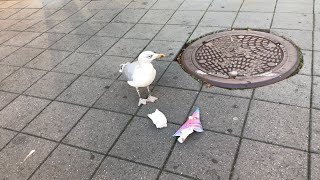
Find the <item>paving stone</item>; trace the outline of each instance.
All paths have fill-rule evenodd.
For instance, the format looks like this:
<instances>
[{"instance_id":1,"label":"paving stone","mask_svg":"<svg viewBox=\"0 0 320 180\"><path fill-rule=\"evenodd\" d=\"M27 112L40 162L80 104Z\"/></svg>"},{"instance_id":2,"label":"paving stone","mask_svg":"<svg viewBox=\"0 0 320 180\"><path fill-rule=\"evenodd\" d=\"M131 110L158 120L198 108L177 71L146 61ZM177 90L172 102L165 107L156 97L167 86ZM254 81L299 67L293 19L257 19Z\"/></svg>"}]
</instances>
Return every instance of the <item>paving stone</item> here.
<instances>
[{"instance_id":1,"label":"paving stone","mask_svg":"<svg viewBox=\"0 0 320 180\"><path fill-rule=\"evenodd\" d=\"M309 76L300 75L296 75L292 77L290 77L290 78L274 84L259 88L256 89L254 96L255 99L259 99L266 100L274 102L282 103L304 107L309 107L310 105L310 101L311 81L311 77Z\"/></svg>"},{"instance_id":2,"label":"paving stone","mask_svg":"<svg viewBox=\"0 0 320 180\"><path fill-rule=\"evenodd\" d=\"M175 13L168 22L167 24L173 24L190 25L197 25L200 20L202 17L204 13L203 11L176 11Z\"/></svg>"},{"instance_id":3,"label":"paving stone","mask_svg":"<svg viewBox=\"0 0 320 180\"><path fill-rule=\"evenodd\" d=\"M103 153L107 153L109 149L120 134L128 122L131 118L131 116L127 115L110 112L101 110L91 109L81 120L78 125L74 128L72 130L64 140L64 143L66 143L92 150Z\"/></svg>"},{"instance_id":4,"label":"paving stone","mask_svg":"<svg viewBox=\"0 0 320 180\"><path fill-rule=\"evenodd\" d=\"M312 51L310 51L302 50L301 53L302 51L303 59L303 65L299 72L299 74L309 75L313 74L311 73L312 61Z\"/></svg>"},{"instance_id":5,"label":"paving stone","mask_svg":"<svg viewBox=\"0 0 320 180\"><path fill-rule=\"evenodd\" d=\"M39 10L37 9L22 9L22 10L9 17L8 19L19 19L17 20L21 19L24 19L37 11Z\"/></svg>"},{"instance_id":6,"label":"paving stone","mask_svg":"<svg viewBox=\"0 0 320 180\"><path fill-rule=\"evenodd\" d=\"M0 18L1 19L6 19L16 13L22 9L4 9L1 11Z\"/></svg>"},{"instance_id":7,"label":"paving stone","mask_svg":"<svg viewBox=\"0 0 320 180\"><path fill-rule=\"evenodd\" d=\"M160 80L158 84L161 85L165 86L182 88L187 89L196 90L200 90L201 86L201 83L200 83L195 79L185 72L177 62L173 62L169 67L165 73Z\"/></svg>"},{"instance_id":8,"label":"paving stone","mask_svg":"<svg viewBox=\"0 0 320 180\"><path fill-rule=\"evenodd\" d=\"M131 30L124 35L124 38L142 39L153 39L153 38L160 30L163 26L164 25L146 24L136 24Z\"/></svg>"},{"instance_id":9,"label":"paving stone","mask_svg":"<svg viewBox=\"0 0 320 180\"><path fill-rule=\"evenodd\" d=\"M45 9L60 9L69 3L69 0L58 0L56 1L51 1L47 2L46 6L42 7Z\"/></svg>"},{"instance_id":10,"label":"paving stone","mask_svg":"<svg viewBox=\"0 0 320 180\"><path fill-rule=\"evenodd\" d=\"M316 77L316 75L313 80L313 93L312 97L313 97L312 107L315 108L320 109L320 90L319 92L320 88L320 77Z\"/></svg>"},{"instance_id":11,"label":"paving stone","mask_svg":"<svg viewBox=\"0 0 320 180\"><path fill-rule=\"evenodd\" d=\"M152 41L151 41L145 49L145 50L149 50L157 53L161 53L166 55L165 57L160 59L159 61L174 61L184 44L184 42L180 42L164 41L160 41L154 40Z\"/></svg>"},{"instance_id":12,"label":"paving stone","mask_svg":"<svg viewBox=\"0 0 320 180\"><path fill-rule=\"evenodd\" d=\"M8 1L4 2L3 4L1 4L0 8L6 8L10 7L19 2L20 1Z\"/></svg>"},{"instance_id":13,"label":"paving stone","mask_svg":"<svg viewBox=\"0 0 320 180\"><path fill-rule=\"evenodd\" d=\"M190 180L190 179L185 177L170 173L166 172L162 172L162 173L159 178L159 180Z\"/></svg>"},{"instance_id":14,"label":"paving stone","mask_svg":"<svg viewBox=\"0 0 320 180\"><path fill-rule=\"evenodd\" d=\"M314 50L319 51L320 51L320 31L314 31Z\"/></svg>"},{"instance_id":15,"label":"paving stone","mask_svg":"<svg viewBox=\"0 0 320 180\"><path fill-rule=\"evenodd\" d=\"M240 8L243 2L243 0L227 0L223 1L213 1L208 10L209 11L237 11L235 12L239 11Z\"/></svg>"},{"instance_id":16,"label":"paving stone","mask_svg":"<svg viewBox=\"0 0 320 180\"><path fill-rule=\"evenodd\" d=\"M104 161L99 169L93 178L93 180L112 179L136 179L147 180L156 179L158 174L159 170L144 166L126 161L118 159L111 157L107 157Z\"/></svg>"},{"instance_id":17,"label":"paving stone","mask_svg":"<svg viewBox=\"0 0 320 180\"><path fill-rule=\"evenodd\" d=\"M22 68L18 70L1 82L0 83L0 90L3 90L17 93L21 93L31 86L34 83L39 79L46 73L45 71Z\"/></svg>"},{"instance_id":18,"label":"paving stone","mask_svg":"<svg viewBox=\"0 0 320 180\"><path fill-rule=\"evenodd\" d=\"M47 20L58 20L62 21L66 19L72 15L78 10L74 9L70 9L64 10L66 9L63 9L56 11L54 14L47 18Z\"/></svg>"},{"instance_id":19,"label":"paving stone","mask_svg":"<svg viewBox=\"0 0 320 180\"><path fill-rule=\"evenodd\" d=\"M102 55L103 54L113 46L118 40L118 38L110 37L104 37L94 36L92 37L77 49L78 52L81 52L90 53Z\"/></svg>"},{"instance_id":20,"label":"paving stone","mask_svg":"<svg viewBox=\"0 0 320 180\"><path fill-rule=\"evenodd\" d=\"M209 88L207 84L204 84L202 90L203 92L207 92L215 94L229 95L232 96L248 98L251 98L253 90L254 89L226 89L212 86L210 87Z\"/></svg>"},{"instance_id":21,"label":"paving stone","mask_svg":"<svg viewBox=\"0 0 320 180\"><path fill-rule=\"evenodd\" d=\"M291 30L285 30L275 29L271 29L271 33L273 33L277 35L282 36L292 41L300 48L304 50L312 50L312 31Z\"/></svg>"},{"instance_id":22,"label":"paving stone","mask_svg":"<svg viewBox=\"0 0 320 180\"><path fill-rule=\"evenodd\" d=\"M47 70L49 71L57 65L68 56L72 53L71 52L52 50L46 50L24 66L26 67L38 69Z\"/></svg>"},{"instance_id":23,"label":"paving stone","mask_svg":"<svg viewBox=\"0 0 320 180\"><path fill-rule=\"evenodd\" d=\"M64 9L76 9L80 10L82 9L86 10L87 9L82 7L84 7L91 1L85 1L73 0L71 1L66 5L61 8Z\"/></svg>"},{"instance_id":24,"label":"paving stone","mask_svg":"<svg viewBox=\"0 0 320 180\"><path fill-rule=\"evenodd\" d=\"M248 12L239 12L239 13L233 26L235 28L242 28L261 29L268 29L270 28L273 16L273 14L271 13L266 13Z\"/></svg>"},{"instance_id":25,"label":"paving stone","mask_svg":"<svg viewBox=\"0 0 320 180\"><path fill-rule=\"evenodd\" d=\"M320 76L320 52L314 51L313 54L314 52L313 61L313 75L317 75Z\"/></svg>"},{"instance_id":26,"label":"paving stone","mask_svg":"<svg viewBox=\"0 0 320 180\"><path fill-rule=\"evenodd\" d=\"M103 94L106 89L105 88L106 86L110 86L112 82L111 80L101 79L83 76L82 76L78 79L60 95L57 99L61 101L74 103L86 106L90 106Z\"/></svg>"},{"instance_id":27,"label":"paving stone","mask_svg":"<svg viewBox=\"0 0 320 180\"><path fill-rule=\"evenodd\" d=\"M109 23L109 24L100 30L97 34L99 36L106 36L117 37L121 37L134 26L134 24L124 23Z\"/></svg>"},{"instance_id":28,"label":"paving stone","mask_svg":"<svg viewBox=\"0 0 320 180\"><path fill-rule=\"evenodd\" d=\"M313 4L306 3L306 1L302 2L303 3L297 2L285 2L279 1L277 4L275 12L278 13L278 12L295 13L313 13Z\"/></svg>"},{"instance_id":29,"label":"paving stone","mask_svg":"<svg viewBox=\"0 0 320 180\"><path fill-rule=\"evenodd\" d=\"M100 108L108 110L126 113L133 114L137 111L138 107L139 98L137 93L135 89L127 84L127 82L120 81L116 81L110 87L104 94L94 105L94 107ZM140 88L141 95L144 89L145 88Z\"/></svg>"},{"instance_id":30,"label":"paving stone","mask_svg":"<svg viewBox=\"0 0 320 180\"><path fill-rule=\"evenodd\" d=\"M288 106L275 103L271 103L258 101L253 101L250 110L244 133L244 136L250 138L282 145L286 146L293 147L304 150L308 149L308 130L309 124L309 110L305 108L300 108L292 106Z\"/></svg>"},{"instance_id":31,"label":"paving stone","mask_svg":"<svg viewBox=\"0 0 320 180\"><path fill-rule=\"evenodd\" d=\"M200 0L196 1L190 0L185 0L181 5L179 8L179 10L206 10L209 6L211 4L212 0Z\"/></svg>"},{"instance_id":32,"label":"paving stone","mask_svg":"<svg viewBox=\"0 0 320 180\"><path fill-rule=\"evenodd\" d=\"M11 31L0 31L0 44L4 43L5 42L11 38L17 35L19 32ZM1 20L0 22L1 24Z\"/></svg>"},{"instance_id":33,"label":"paving stone","mask_svg":"<svg viewBox=\"0 0 320 180\"><path fill-rule=\"evenodd\" d=\"M247 140L243 140L240 150L233 177L232 179L259 179L263 180L278 179L307 179L307 153L299 151L293 150L271 145Z\"/></svg>"},{"instance_id":34,"label":"paving stone","mask_svg":"<svg viewBox=\"0 0 320 180\"><path fill-rule=\"evenodd\" d=\"M314 26L315 24L314 30L316 31L320 31L320 24L319 26L320 20L320 13L318 14L314 14Z\"/></svg>"},{"instance_id":35,"label":"paving stone","mask_svg":"<svg viewBox=\"0 0 320 180\"><path fill-rule=\"evenodd\" d=\"M99 10L95 10L89 9L83 8L85 9L82 9L77 12L68 18L67 21L81 21L83 22L88 20L94 16Z\"/></svg>"},{"instance_id":36,"label":"paving stone","mask_svg":"<svg viewBox=\"0 0 320 180\"><path fill-rule=\"evenodd\" d=\"M122 10L118 9L113 9L115 10L102 10L100 11L91 18L91 20L96 21L109 22L113 20L119 13Z\"/></svg>"},{"instance_id":37,"label":"paving stone","mask_svg":"<svg viewBox=\"0 0 320 180\"><path fill-rule=\"evenodd\" d=\"M133 120L126 129L110 152L110 154L138 162L158 167L161 167L165 161L171 147L174 142L174 138L171 136L174 131L179 128L177 125L170 124L165 128L161 130L155 128L155 126L150 119L140 118L134 118ZM152 141L150 141L150 137L152 137Z\"/></svg>"},{"instance_id":38,"label":"paving stone","mask_svg":"<svg viewBox=\"0 0 320 180\"><path fill-rule=\"evenodd\" d=\"M6 29L6 30L19 31L23 31L32 26L40 21L41 20L21 20L20 22L11 26Z\"/></svg>"},{"instance_id":39,"label":"paving stone","mask_svg":"<svg viewBox=\"0 0 320 180\"><path fill-rule=\"evenodd\" d=\"M90 36L84 35L78 35L68 34L61 39L50 47L50 49L62 50L69 51L73 51L77 49L79 47L86 41L90 38Z\"/></svg>"},{"instance_id":40,"label":"paving stone","mask_svg":"<svg viewBox=\"0 0 320 180\"><path fill-rule=\"evenodd\" d=\"M1 25L0 30L4 30L9 27L19 22L21 20L0 20Z\"/></svg>"},{"instance_id":41,"label":"paving stone","mask_svg":"<svg viewBox=\"0 0 320 180\"><path fill-rule=\"evenodd\" d=\"M315 179L319 177L320 177L319 168L320 170L320 155L316 154L312 154L311 157L312 158L311 161L311 179Z\"/></svg>"},{"instance_id":42,"label":"paving stone","mask_svg":"<svg viewBox=\"0 0 320 180\"><path fill-rule=\"evenodd\" d=\"M173 15L174 11L172 10L149 10L142 18L139 22L140 23L157 24L166 24L166 23L170 18Z\"/></svg>"},{"instance_id":43,"label":"paving stone","mask_svg":"<svg viewBox=\"0 0 320 180\"><path fill-rule=\"evenodd\" d=\"M311 150L315 152L320 153L320 110L317 110L313 109L312 112L312 123L311 144Z\"/></svg>"},{"instance_id":44,"label":"paving stone","mask_svg":"<svg viewBox=\"0 0 320 180\"><path fill-rule=\"evenodd\" d=\"M79 149L63 145L59 145L59 146L47 160L40 168L32 177L31 180L42 179L89 179L91 175L99 164L103 157L102 155L97 154Z\"/></svg>"},{"instance_id":45,"label":"paving stone","mask_svg":"<svg viewBox=\"0 0 320 180\"><path fill-rule=\"evenodd\" d=\"M3 109L0 113L1 120L0 123L1 126L16 130L20 130L26 125L39 113L45 108L50 101L36 98L23 96L20 96Z\"/></svg>"},{"instance_id":46,"label":"paving stone","mask_svg":"<svg viewBox=\"0 0 320 180\"><path fill-rule=\"evenodd\" d=\"M194 133L188 137L188 139L182 144L177 144L174 149L165 168L165 169L176 172L176 173L188 175L197 178L206 180L207 179L228 179L236 151L238 142L238 138L230 136L218 134L206 131L202 133Z\"/></svg>"},{"instance_id":47,"label":"paving stone","mask_svg":"<svg viewBox=\"0 0 320 180\"><path fill-rule=\"evenodd\" d=\"M21 8L22 9L27 7L30 3L31 2L26 1L22 1L18 3L17 3L10 7L11 8Z\"/></svg>"},{"instance_id":48,"label":"paving stone","mask_svg":"<svg viewBox=\"0 0 320 180\"><path fill-rule=\"evenodd\" d=\"M3 44L6 45L19 46L23 46L30 42L30 41L34 39L40 35L40 33L34 32L22 32L20 33Z\"/></svg>"},{"instance_id":49,"label":"paving stone","mask_svg":"<svg viewBox=\"0 0 320 180\"><path fill-rule=\"evenodd\" d=\"M142 9L124 9L121 13L114 18L112 22L120 22L133 23L137 23L146 12L148 10Z\"/></svg>"},{"instance_id":50,"label":"paving stone","mask_svg":"<svg viewBox=\"0 0 320 180\"><path fill-rule=\"evenodd\" d=\"M158 0L152 7L151 9L159 9L174 10L178 9L184 0Z\"/></svg>"},{"instance_id":51,"label":"paving stone","mask_svg":"<svg viewBox=\"0 0 320 180\"><path fill-rule=\"evenodd\" d=\"M0 73L1 71L0 76L0 82L10 75L19 68L17 67L4 65L0 65Z\"/></svg>"},{"instance_id":52,"label":"paving stone","mask_svg":"<svg viewBox=\"0 0 320 180\"><path fill-rule=\"evenodd\" d=\"M37 82L28 89L24 94L45 98L52 99L56 98L59 94L69 86L77 77L77 75L60 73L50 72L49 72Z\"/></svg>"},{"instance_id":53,"label":"paving stone","mask_svg":"<svg viewBox=\"0 0 320 180\"><path fill-rule=\"evenodd\" d=\"M23 131L32 134L50 139L54 140L59 141L67 134L74 125L83 115L87 110L87 108L69 104L65 103L59 102L54 101L29 124Z\"/></svg>"},{"instance_id":54,"label":"paving stone","mask_svg":"<svg viewBox=\"0 0 320 180\"><path fill-rule=\"evenodd\" d=\"M48 30L48 32L53 33L68 33L72 31L83 23L83 21L76 21L66 20L52 28L53 29Z\"/></svg>"},{"instance_id":55,"label":"paving stone","mask_svg":"<svg viewBox=\"0 0 320 180\"><path fill-rule=\"evenodd\" d=\"M198 92L176 89L164 87L158 87L158 86L153 89L151 94L154 96L159 98L158 100L153 103L150 103L150 102L146 105L141 107L138 113L139 116L142 116L147 117L147 114L151 114L151 113L155 112L156 109L158 109L166 115L168 121L180 124L184 123L195 99ZM134 104L138 102L138 98L135 102ZM179 110L176 109L178 108Z\"/></svg>"},{"instance_id":56,"label":"paving stone","mask_svg":"<svg viewBox=\"0 0 320 180\"><path fill-rule=\"evenodd\" d=\"M27 19L40 20L44 20L48 18L50 16L58 10L56 9L41 9L31 15L27 17Z\"/></svg>"},{"instance_id":57,"label":"paving stone","mask_svg":"<svg viewBox=\"0 0 320 180\"><path fill-rule=\"evenodd\" d=\"M220 95L214 95L206 93L200 93L199 97L195 103L195 106L200 107L201 112L201 119L203 126L207 129L213 130L217 131L231 134L240 135L243 124L247 111L249 103L249 99L238 98Z\"/></svg>"},{"instance_id":58,"label":"paving stone","mask_svg":"<svg viewBox=\"0 0 320 180\"><path fill-rule=\"evenodd\" d=\"M85 8L92 9L122 9L126 7L131 1L132 0L119 0L121 1L117 0L119 1L92 1L85 6Z\"/></svg>"},{"instance_id":59,"label":"paving stone","mask_svg":"<svg viewBox=\"0 0 320 180\"><path fill-rule=\"evenodd\" d=\"M155 40L172 41L186 41L194 29L196 27L192 26L174 25L165 25L163 28L155 38Z\"/></svg>"},{"instance_id":60,"label":"paving stone","mask_svg":"<svg viewBox=\"0 0 320 180\"><path fill-rule=\"evenodd\" d=\"M0 149L2 149L17 133L15 132L3 129L0 129L0 135L1 133L0 140ZM0 95L1 97L1 93Z\"/></svg>"},{"instance_id":61,"label":"paving stone","mask_svg":"<svg viewBox=\"0 0 320 180\"><path fill-rule=\"evenodd\" d=\"M231 27L233 23L236 18L237 12L206 12L199 25L202 26L208 26L225 27Z\"/></svg>"},{"instance_id":62,"label":"paving stone","mask_svg":"<svg viewBox=\"0 0 320 180\"><path fill-rule=\"evenodd\" d=\"M267 1L263 0L253 0L255 1L249 0L244 0L244 2L241 7L240 11L248 11L265 12L274 12L274 11L276 4L276 0L271 0Z\"/></svg>"},{"instance_id":63,"label":"paving stone","mask_svg":"<svg viewBox=\"0 0 320 180\"><path fill-rule=\"evenodd\" d=\"M41 21L38 23L32 26L25 30L25 31L36 32L45 32L50 29L54 27L55 26L61 22L59 21L52 21L48 20L44 20L42 21Z\"/></svg>"},{"instance_id":64,"label":"paving stone","mask_svg":"<svg viewBox=\"0 0 320 180\"><path fill-rule=\"evenodd\" d=\"M4 148L0 153L0 173L2 178L7 179L11 179L20 180L28 178L39 165L48 155L53 149L56 143L42 139L20 134L11 141L9 145ZM32 150L36 150L29 158L24 161L25 158Z\"/></svg>"},{"instance_id":65,"label":"paving stone","mask_svg":"<svg viewBox=\"0 0 320 180\"><path fill-rule=\"evenodd\" d=\"M106 54L109 55L119 56L132 57L137 57L147 44L148 44L149 40L128 39L121 39L109 50L108 50Z\"/></svg>"},{"instance_id":66,"label":"paving stone","mask_svg":"<svg viewBox=\"0 0 320 180\"><path fill-rule=\"evenodd\" d=\"M152 7L155 2L157 2L157 0L137 0L133 1L129 4L127 8L130 9L148 9Z\"/></svg>"},{"instance_id":67,"label":"paving stone","mask_svg":"<svg viewBox=\"0 0 320 180\"><path fill-rule=\"evenodd\" d=\"M47 48L49 47L62 38L66 34L49 33L43 33L43 34L39 36L26 45L26 47L43 48Z\"/></svg>"},{"instance_id":68,"label":"paving stone","mask_svg":"<svg viewBox=\"0 0 320 180\"><path fill-rule=\"evenodd\" d=\"M290 29L309 30L313 30L313 15L311 14L305 14L287 13L275 13L273 21L272 28L286 29Z\"/></svg>"},{"instance_id":69,"label":"paving stone","mask_svg":"<svg viewBox=\"0 0 320 180\"><path fill-rule=\"evenodd\" d=\"M84 73L85 75L97 77L104 78L116 79L119 75L120 76L119 70L120 68L120 64L124 64L128 62L132 62L133 60L132 58L128 58L112 56L103 56L96 62Z\"/></svg>"},{"instance_id":70,"label":"paving stone","mask_svg":"<svg viewBox=\"0 0 320 180\"><path fill-rule=\"evenodd\" d=\"M100 56L98 55L91 54L79 53L75 52L69 56L63 61L53 69L53 71L69 73L80 74L82 73L94 63Z\"/></svg>"},{"instance_id":71,"label":"paving stone","mask_svg":"<svg viewBox=\"0 0 320 180\"><path fill-rule=\"evenodd\" d=\"M216 33L221 31L225 31L229 30L229 28L217 27L207 27L197 26L197 27L191 36L188 41L191 42L191 41L201 37L202 36L206 35L207 34Z\"/></svg>"},{"instance_id":72,"label":"paving stone","mask_svg":"<svg viewBox=\"0 0 320 180\"><path fill-rule=\"evenodd\" d=\"M102 28L106 25L108 24L106 22L94 21L88 21L82 24L74 30L69 34L78 34L89 35L93 35L95 34Z\"/></svg>"},{"instance_id":73,"label":"paving stone","mask_svg":"<svg viewBox=\"0 0 320 180\"><path fill-rule=\"evenodd\" d=\"M14 52L10 55L2 60L0 63L3 64L17 66L22 66L24 65L40 54L43 50L41 49L29 48L25 48L23 47Z\"/></svg>"},{"instance_id":74,"label":"paving stone","mask_svg":"<svg viewBox=\"0 0 320 180\"><path fill-rule=\"evenodd\" d=\"M2 109L7 105L19 95L16 94L5 92L0 91L0 109ZM1 145L0 148L1 150Z\"/></svg>"}]
</instances>

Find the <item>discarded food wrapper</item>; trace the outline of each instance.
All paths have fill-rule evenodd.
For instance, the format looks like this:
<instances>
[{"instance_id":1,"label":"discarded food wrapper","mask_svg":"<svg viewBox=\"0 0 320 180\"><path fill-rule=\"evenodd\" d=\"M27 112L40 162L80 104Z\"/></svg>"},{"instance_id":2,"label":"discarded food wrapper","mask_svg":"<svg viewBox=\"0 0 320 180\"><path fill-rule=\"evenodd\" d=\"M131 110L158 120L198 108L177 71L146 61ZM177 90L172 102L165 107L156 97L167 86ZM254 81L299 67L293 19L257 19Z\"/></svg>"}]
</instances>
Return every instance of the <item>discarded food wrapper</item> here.
<instances>
[{"instance_id":1,"label":"discarded food wrapper","mask_svg":"<svg viewBox=\"0 0 320 180\"><path fill-rule=\"evenodd\" d=\"M167 126L167 119L163 113L157 109L156 109L154 113L150 114L148 114L148 116L153 122L156 126L158 128L168 127Z\"/></svg>"},{"instance_id":2,"label":"discarded food wrapper","mask_svg":"<svg viewBox=\"0 0 320 180\"><path fill-rule=\"evenodd\" d=\"M188 120L185 122L173 136L179 136L178 141L181 143L183 143L187 137L189 135L194 131L199 132L203 132L202 123L201 125L200 118L200 110L198 107L193 114L191 115L193 116L189 116Z\"/></svg>"}]
</instances>

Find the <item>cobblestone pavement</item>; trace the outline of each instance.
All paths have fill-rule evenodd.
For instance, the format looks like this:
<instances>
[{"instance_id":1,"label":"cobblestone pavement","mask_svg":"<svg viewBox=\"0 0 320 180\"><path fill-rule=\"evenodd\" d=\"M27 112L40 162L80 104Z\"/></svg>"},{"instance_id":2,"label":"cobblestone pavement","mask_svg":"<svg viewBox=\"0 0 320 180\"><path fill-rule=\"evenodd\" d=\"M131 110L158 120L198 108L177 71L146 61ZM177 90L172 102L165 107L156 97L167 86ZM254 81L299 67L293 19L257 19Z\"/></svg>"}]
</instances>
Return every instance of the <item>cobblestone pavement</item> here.
<instances>
[{"instance_id":1,"label":"cobblestone pavement","mask_svg":"<svg viewBox=\"0 0 320 180\"><path fill-rule=\"evenodd\" d=\"M13 180L27 179L38 180L56 179L67 180L90 179L144 179L148 180L227 179L257 180L294 179L320 180L320 0L97 0L93 1L79 0L0 0L0 179ZM292 40L301 48L304 55L304 65L299 74L278 83L260 88L248 90L228 90L203 86L184 72L174 60L184 43L206 33L234 28L245 28L269 30ZM134 88L129 86L119 72L119 64L134 60L145 49L168 54L166 59L154 63L158 73L151 92L160 99L141 107L137 107L138 97ZM196 105L200 107L204 133L194 133L181 145L172 135L193 111ZM157 129L146 116L157 108L164 112L169 121L168 128ZM36 150L30 157L24 160L31 150Z\"/></svg>"}]
</instances>

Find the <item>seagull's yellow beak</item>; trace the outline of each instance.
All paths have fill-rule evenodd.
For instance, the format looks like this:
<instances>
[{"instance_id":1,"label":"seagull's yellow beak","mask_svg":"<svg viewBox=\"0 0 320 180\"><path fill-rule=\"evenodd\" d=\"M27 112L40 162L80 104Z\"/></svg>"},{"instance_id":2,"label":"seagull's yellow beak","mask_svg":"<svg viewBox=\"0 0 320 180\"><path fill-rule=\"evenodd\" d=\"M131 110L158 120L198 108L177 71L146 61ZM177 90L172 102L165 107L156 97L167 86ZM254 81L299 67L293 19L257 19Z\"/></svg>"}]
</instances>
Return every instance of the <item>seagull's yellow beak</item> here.
<instances>
[{"instance_id":1,"label":"seagull's yellow beak","mask_svg":"<svg viewBox=\"0 0 320 180\"><path fill-rule=\"evenodd\" d=\"M157 54L156 59L163 58L165 57L165 54Z\"/></svg>"}]
</instances>

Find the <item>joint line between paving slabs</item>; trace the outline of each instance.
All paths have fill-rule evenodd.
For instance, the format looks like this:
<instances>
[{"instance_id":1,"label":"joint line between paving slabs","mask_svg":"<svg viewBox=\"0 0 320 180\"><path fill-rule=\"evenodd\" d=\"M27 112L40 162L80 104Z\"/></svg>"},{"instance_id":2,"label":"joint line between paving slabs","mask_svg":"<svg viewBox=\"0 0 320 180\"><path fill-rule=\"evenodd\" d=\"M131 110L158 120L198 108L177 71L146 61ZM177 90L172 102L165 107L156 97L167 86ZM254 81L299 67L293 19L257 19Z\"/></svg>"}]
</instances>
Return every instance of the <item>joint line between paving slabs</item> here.
<instances>
[{"instance_id":1,"label":"joint line between paving slabs","mask_svg":"<svg viewBox=\"0 0 320 180\"><path fill-rule=\"evenodd\" d=\"M271 23L270 22L269 32L270 32L273 24L274 18L276 11L276 9L278 4L278 0L276 0L276 1L273 13Z\"/></svg>"},{"instance_id":2,"label":"joint line between paving slabs","mask_svg":"<svg viewBox=\"0 0 320 180\"><path fill-rule=\"evenodd\" d=\"M238 10L235 18L233 22L232 21L231 29L233 29L233 27L238 16L240 12L240 8L241 9L243 5L245 0L242 0L242 2Z\"/></svg>"}]
</instances>

